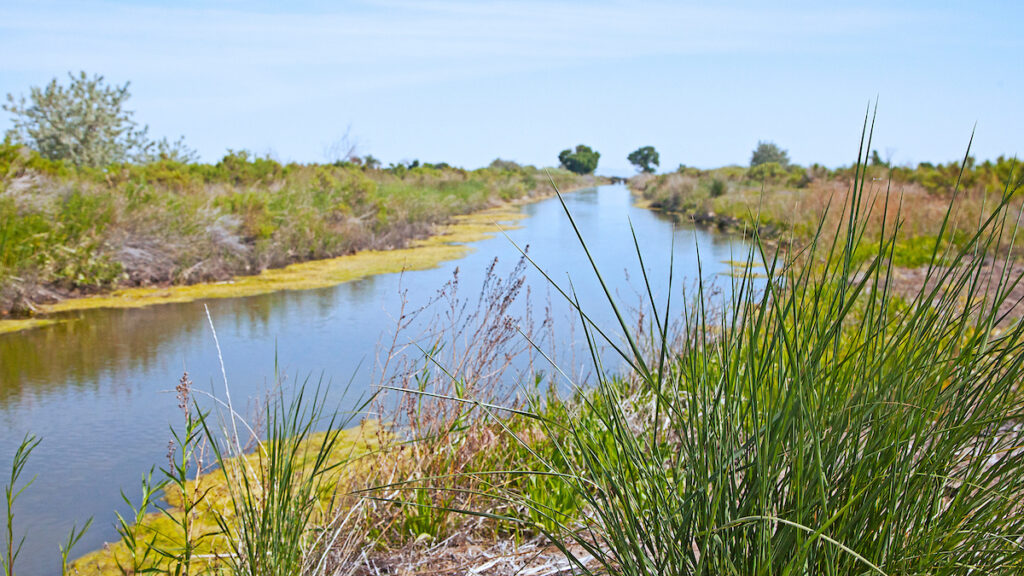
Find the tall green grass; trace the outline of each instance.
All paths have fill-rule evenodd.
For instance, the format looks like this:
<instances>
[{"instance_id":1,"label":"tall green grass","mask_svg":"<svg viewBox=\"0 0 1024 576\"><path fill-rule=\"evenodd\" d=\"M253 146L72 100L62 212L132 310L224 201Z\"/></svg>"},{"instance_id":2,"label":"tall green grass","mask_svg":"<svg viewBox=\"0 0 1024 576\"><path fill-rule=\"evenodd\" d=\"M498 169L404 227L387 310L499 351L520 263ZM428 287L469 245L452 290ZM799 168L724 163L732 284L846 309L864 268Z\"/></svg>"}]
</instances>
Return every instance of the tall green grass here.
<instances>
[{"instance_id":1,"label":"tall green grass","mask_svg":"<svg viewBox=\"0 0 1024 576\"><path fill-rule=\"evenodd\" d=\"M15 512L14 505L19 497L32 483L34 478L18 487L19 482L32 452L41 441L33 435L26 435L18 446L12 462L9 479L4 489L5 503L5 533L3 553L0 557L0 566L3 570L4 576L13 576L15 572L15 563L21 551L26 536L18 538L15 532L14 524Z\"/></svg>"},{"instance_id":2,"label":"tall green grass","mask_svg":"<svg viewBox=\"0 0 1024 576\"><path fill-rule=\"evenodd\" d=\"M552 513L546 503L525 493L506 492L503 497L530 510L528 518L507 516L518 522L535 522L584 574L687 575L1021 574L1024 570L1024 406L1020 382L1024 365L1024 323L1009 318L1010 296L1022 279L1010 266L1012 255L995 250L1018 231L1020 213L1008 208L1016 188L1004 187L971 237L957 247L946 239L958 217L955 196L930 255L927 279L912 298L899 298L892 287L892 255L901 233L898 225L883 232L871 258L863 259L866 186L863 170L857 170L842 214L845 225L831 236L821 226L806 247L774 251L754 236L748 264L762 264L768 279L758 280L751 271L734 280L722 310L699 288L682 305L678 338L672 338L670 304L651 301L655 320L639 334L619 315L623 338L607 338L617 356L629 366L625 379L600 377L573 417L548 419L539 405L530 417L542 421L559 457L547 459L539 474L557 479L574 492L584 512L572 522ZM578 307L597 367L608 362L596 350L606 336ZM869 205L868 210L895 211L899 223L904 205ZM861 157L871 148L866 120Z\"/></svg>"},{"instance_id":3,"label":"tall green grass","mask_svg":"<svg viewBox=\"0 0 1024 576\"><path fill-rule=\"evenodd\" d=\"M203 431L225 476L229 505L213 511L228 552L224 557L224 565L230 574L250 576L284 576L319 572L318 565L335 542L323 540L323 532L317 529L330 521L335 487L327 475L350 460L337 454L342 422L337 412L328 418L325 413L326 389L318 387L308 392L304 384L288 400L282 393L267 405L264 415L268 436L248 459L240 444L227 439L204 418ZM328 432L318 436L313 433L325 425Z\"/></svg>"}]
</instances>

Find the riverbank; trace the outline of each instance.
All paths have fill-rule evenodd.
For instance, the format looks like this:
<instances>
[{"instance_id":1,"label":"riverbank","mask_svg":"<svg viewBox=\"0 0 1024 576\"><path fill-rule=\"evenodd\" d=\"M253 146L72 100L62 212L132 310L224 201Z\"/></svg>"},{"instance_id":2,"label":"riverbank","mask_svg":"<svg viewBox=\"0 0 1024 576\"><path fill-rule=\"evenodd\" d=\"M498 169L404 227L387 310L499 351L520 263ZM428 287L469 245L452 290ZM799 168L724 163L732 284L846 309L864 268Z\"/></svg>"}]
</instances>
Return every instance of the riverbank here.
<instances>
[{"instance_id":1,"label":"riverbank","mask_svg":"<svg viewBox=\"0 0 1024 576\"><path fill-rule=\"evenodd\" d=\"M756 225L760 239L782 244L804 246L820 232L831 237L847 224L850 213L828 208L849 205L852 197L856 196L865 241L876 241L899 224L899 231L892 248L893 265L903 268L915 268L929 264L939 234L943 235L942 246L963 246L977 229L980 221L998 201L1004 191L1011 195L1008 208L1015 215L1021 212L1022 196L1016 193L1022 182L1019 173L1005 174L1000 181L996 169L1009 170L1001 158L996 166L988 163L966 168L958 192L954 194L958 173L957 166L934 166L923 164L916 169L862 166L858 180L852 168L829 170L817 165L807 169L795 165L787 171L776 165L748 168L732 166L708 170L686 168L678 172L658 175L642 174L630 178L627 184L643 206L692 222L725 231L751 234ZM998 239L997 251L1001 254L1024 248L1024 238L1007 235ZM855 257L860 260L867 256L867 251L862 249ZM855 181L863 188L863 194L852 186ZM944 218L952 205L948 224ZM1005 182L1012 175L1015 182Z\"/></svg>"},{"instance_id":2,"label":"riverbank","mask_svg":"<svg viewBox=\"0 0 1024 576\"><path fill-rule=\"evenodd\" d=\"M494 221L515 219L513 206L553 195L554 185L565 191L601 184L600 178L503 162L471 172L445 166L379 170L351 165L281 165L266 159L243 157L216 166L168 164L116 167L104 173L73 171L7 149L7 164L0 167L0 226L4 240L0 245L0 334L52 323L51 315L98 307L135 307L158 303L259 294L277 290L322 287L374 274L427 267L465 253L458 245L492 233Z\"/></svg>"},{"instance_id":3,"label":"riverbank","mask_svg":"<svg viewBox=\"0 0 1024 576\"><path fill-rule=\"evenodd\" d=\"M15 332L70 320L69 313L100 308L137 308L160 304L188 302L202 299L237 298L287 290L307 290L327 287L375 275L431 268L444 261L461 258L473 248L467 244L491 237L502 230L512 229L524 215L512 202L503 207L493 208L454 217L452 223L441 227L437 233L426 238L411 241L407 247L388 250L368 250L334 258L297 263L278 269L265 270L256 275L238 277L228 281L175 286L119 289L103 295L67 299L36 306L36 317L21 319L0 319L0 334Z\"/></svg>"}]
</instances>

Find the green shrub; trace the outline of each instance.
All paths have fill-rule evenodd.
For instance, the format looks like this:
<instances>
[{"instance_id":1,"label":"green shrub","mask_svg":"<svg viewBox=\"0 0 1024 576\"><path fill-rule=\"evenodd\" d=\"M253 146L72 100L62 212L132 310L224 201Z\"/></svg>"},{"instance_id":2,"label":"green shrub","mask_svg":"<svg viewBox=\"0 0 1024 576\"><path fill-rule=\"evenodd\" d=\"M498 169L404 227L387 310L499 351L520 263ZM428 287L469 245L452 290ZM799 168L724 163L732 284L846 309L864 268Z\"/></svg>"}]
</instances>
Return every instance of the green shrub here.
<instances>
[{"instance_id":1,"label":"green shrub","mask_svg":"<svg viewBox=\"0 0 1024 576\"><path fill-rule=\"evenodd\" d=\"M747 176L750 180L755 182L772 184L785 182L790 175L786 168L781 164L774 162L766 162L751 167L747 172Z\"/></svg>"},{"instance_id":2,"label":"green shrub","mask_svg":"<svg viewBox=\"0 0 1024 576\"><path fill-rule=\"evenodd\" d=\"M787 151L781 148L773 142L765 141L759 141L757 146L752 153L750 164L751 168L770 163L777 164L784 168L788 167L790 162Z\"/></svg>"},{"instance_id":3,"label":"green shrub","mask_svg":"<svg viewBox=\"0 0 1024 576\"><path fill-rule=\"evenodd\" d=\"M721 180L715 178L710 181L709 188L709 195L713 198L717 198L723 196L727 191L727 185Z\"/></svg>"}]
</instances>

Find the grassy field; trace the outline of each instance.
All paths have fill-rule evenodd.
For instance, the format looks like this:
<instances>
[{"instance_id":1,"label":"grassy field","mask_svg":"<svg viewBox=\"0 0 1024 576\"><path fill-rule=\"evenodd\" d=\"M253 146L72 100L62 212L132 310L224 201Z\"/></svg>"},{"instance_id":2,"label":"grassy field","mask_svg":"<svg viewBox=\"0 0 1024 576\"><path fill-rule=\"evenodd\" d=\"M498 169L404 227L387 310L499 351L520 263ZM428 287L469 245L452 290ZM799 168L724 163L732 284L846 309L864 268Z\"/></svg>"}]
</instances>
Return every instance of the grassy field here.
<instances>
[{"instance_id":1,"label":"grassy field","mask_svg":"<svg viewBox=\"0 0 1024 576\"><path fill-rule=\"evenodd\" d=\"M32 315L42 304L76 296L108 292L117 288L182 285L221 281L305 261L331 258L360 251L398 249L429 235L457 215L553 193L547 172L502 161L484 169L469 171L443 165L370 169L353 164L311 165L282 164L242 152L229 154L217 164L183 164L167 161L143 165L117 165L102 169L75 168L45 160L23 148L0 145L0 317ZM571 189L600 181L556 169L548 172L558 186Z\"/></svg>"}]
</instances>

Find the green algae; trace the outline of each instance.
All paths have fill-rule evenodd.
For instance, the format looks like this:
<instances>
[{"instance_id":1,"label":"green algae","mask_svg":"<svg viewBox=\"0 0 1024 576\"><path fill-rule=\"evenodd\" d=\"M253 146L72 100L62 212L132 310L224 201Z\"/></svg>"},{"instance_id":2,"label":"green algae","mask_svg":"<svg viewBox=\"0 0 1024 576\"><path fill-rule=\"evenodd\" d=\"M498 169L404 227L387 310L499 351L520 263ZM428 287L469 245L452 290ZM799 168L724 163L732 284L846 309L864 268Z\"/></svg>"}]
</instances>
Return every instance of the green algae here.
<instances>
[{"instance_id":1,"label":"green algae","mask_svg":"<svg viewBox=\"0 0 1024 576\"><path fill-rule=\"evenodd\" d=\"M26 318L24 319L18 319L0 320L0 334L10 333L41 327L58 323L58 320L45 318Z\"/></svg>"},{"instance_id":2,"label":"green algae","mask_svg":"<svg viewBox=\"0 0 1024 576\"><path fill-rule=\"evenodd\" d=\"M234 298L252 296L287 290L308 290L328 287L374 275L433 268L445 261L461 258L473 249L467 244L490 238L502 229L508 229L527 216L513 206L505 206L454 217L454 222L442 228L439 234L412 243L409 247L389 250L369 250L335 258L297 263L283 268L266 270L257 275L240 277L224 282L176 286L121 289L104 295L70 299L42 306L38 318L0 320L0 334L15 332L61 322L60 313L106 308L137 308L161 304L190 302L205 299Z\"/></svg>"}]
</instances>

